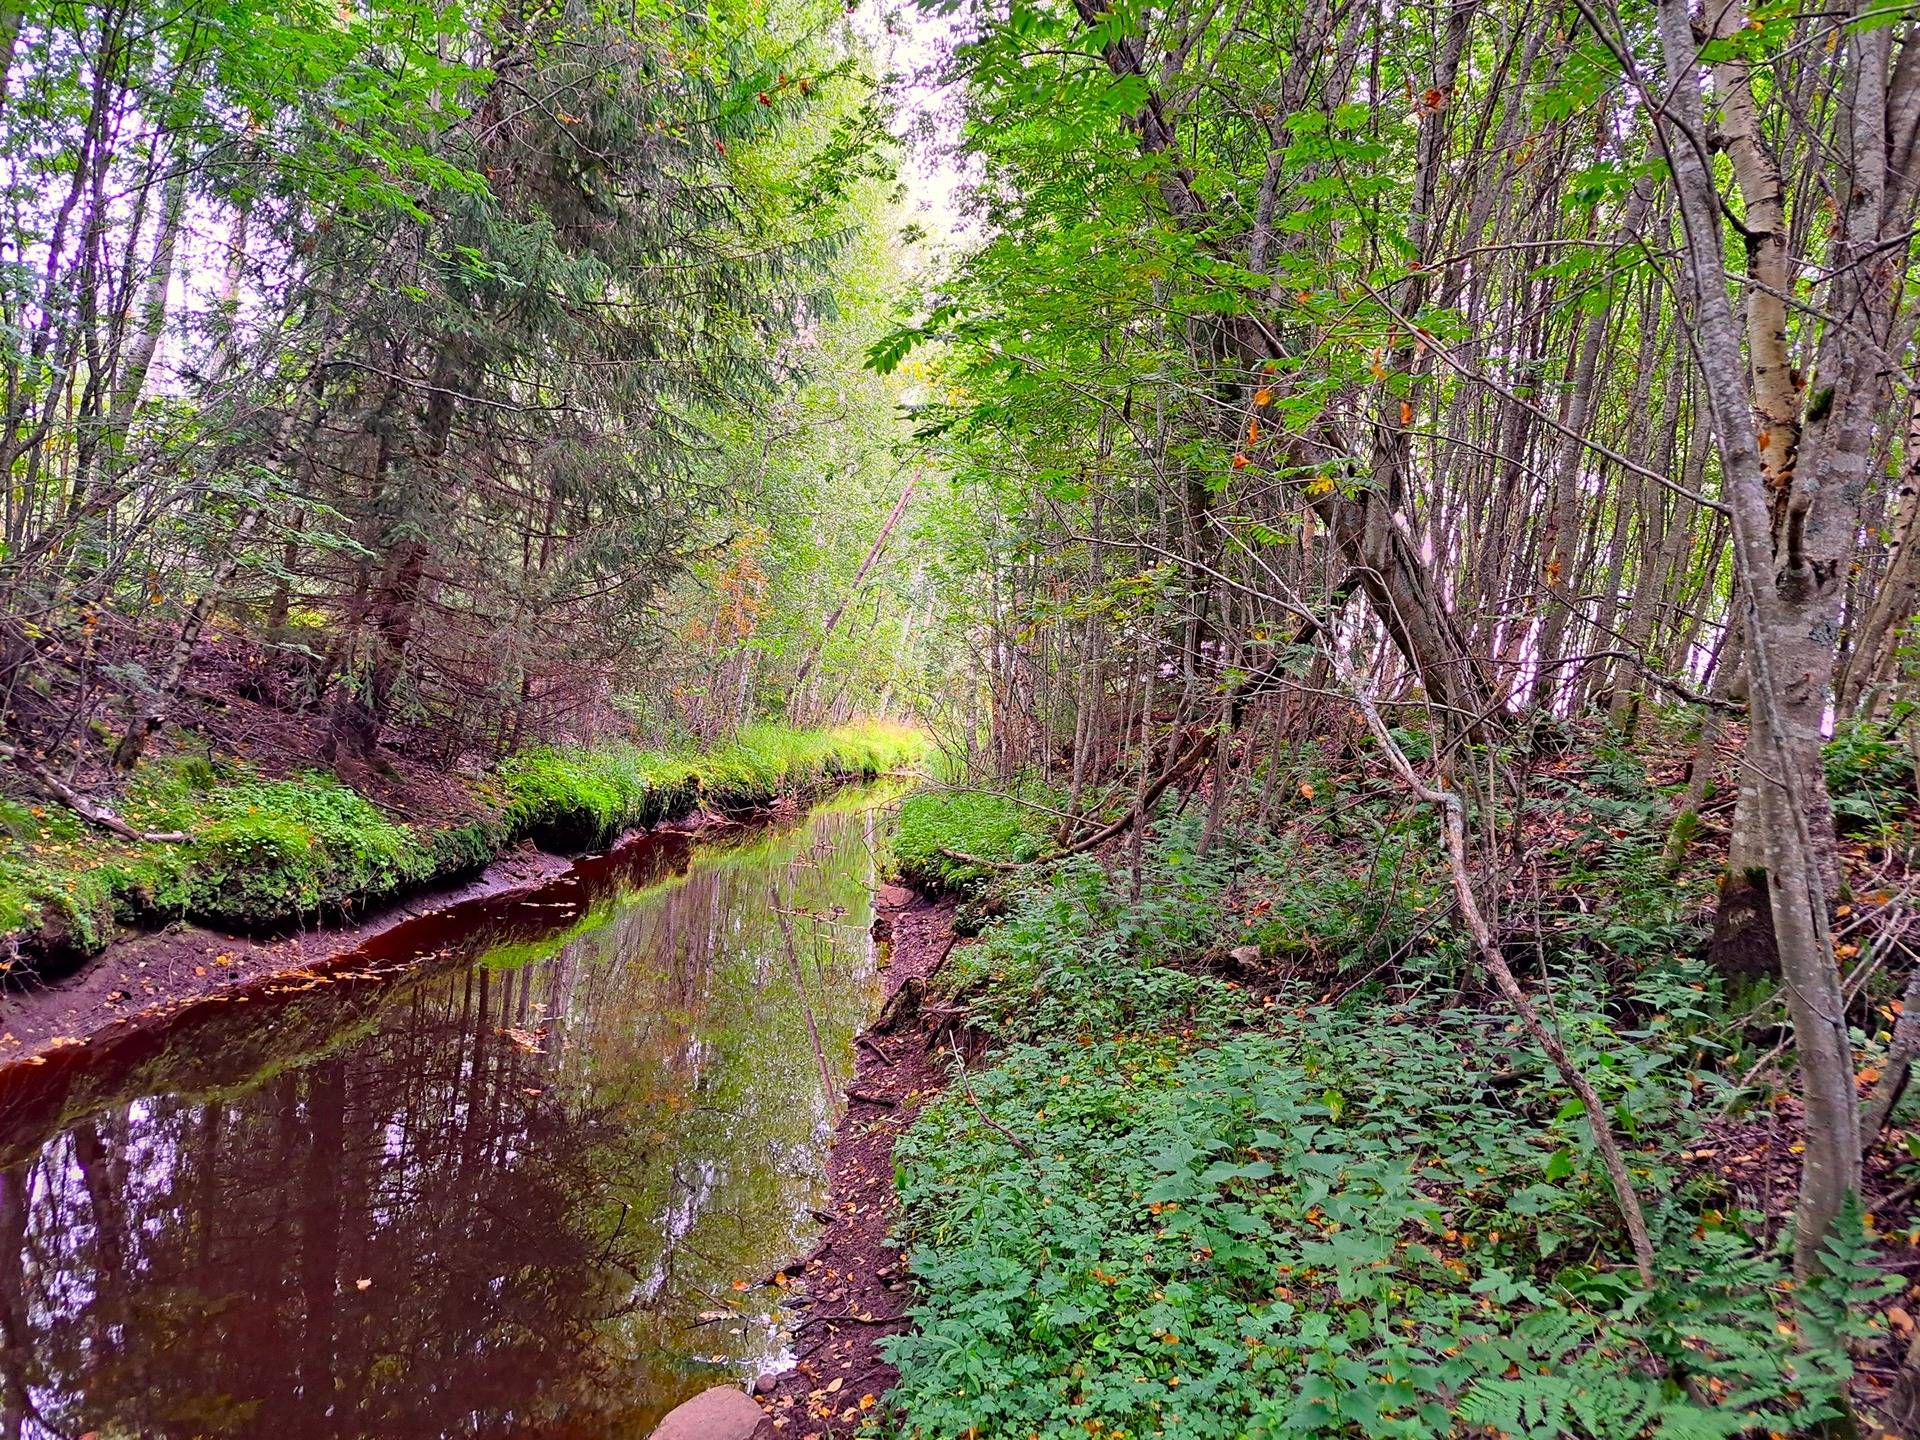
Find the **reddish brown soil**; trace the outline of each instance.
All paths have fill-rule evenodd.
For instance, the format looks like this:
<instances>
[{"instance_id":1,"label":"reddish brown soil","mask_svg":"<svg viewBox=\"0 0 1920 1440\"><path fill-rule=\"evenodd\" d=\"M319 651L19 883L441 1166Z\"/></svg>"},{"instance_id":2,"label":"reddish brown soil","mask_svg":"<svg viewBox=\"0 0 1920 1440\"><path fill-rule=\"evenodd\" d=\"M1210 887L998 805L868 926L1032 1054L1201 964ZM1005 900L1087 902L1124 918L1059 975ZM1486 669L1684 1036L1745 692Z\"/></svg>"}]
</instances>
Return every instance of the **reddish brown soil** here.
<instances>
[{"instance_id":1,"label":"reddish brown soil","mask_svg":"<svg viewBox=\"0 0 1920 1440\"><path fill-rule=\"evenodd\" d=\"M756 1434L794 1440L852 1436L898 1376L877 1351L880 1338L906 1330L910 1291L903 1258L887 1241L896 1215L892 1153L894 1140L945 1085L948 1075L918 1017L894 999L905 988L922 984L954 948L953 904L888 885L876 895L877 924L891 928L892 949L883 1019L860 1039L847 1110L838 1127L829 1170L831 1216L819 1247L794 1273L808 1313L799 1328L797 1365L779 1376L763 1378L761 1402L768 1414Z\"/></svg>"},{"instance_id":2,"label":"reddish brown soil","mask_svg":"<svg viewBox=\"0 0 1920 1440\"><path fill-rule=\"evenodd\" d=\"M246 939L184 924L118 941L64 979L0 994L0 1066L88 1040L111 1029L147 1027L209 994L324 965L361 946L404 920L457 904L532 889L568 870L571 861L524 845L490 865L479 877L451 891L434 891L380 908L353 925L322 928L273 939Z\"/></svg>"}]
</instances>

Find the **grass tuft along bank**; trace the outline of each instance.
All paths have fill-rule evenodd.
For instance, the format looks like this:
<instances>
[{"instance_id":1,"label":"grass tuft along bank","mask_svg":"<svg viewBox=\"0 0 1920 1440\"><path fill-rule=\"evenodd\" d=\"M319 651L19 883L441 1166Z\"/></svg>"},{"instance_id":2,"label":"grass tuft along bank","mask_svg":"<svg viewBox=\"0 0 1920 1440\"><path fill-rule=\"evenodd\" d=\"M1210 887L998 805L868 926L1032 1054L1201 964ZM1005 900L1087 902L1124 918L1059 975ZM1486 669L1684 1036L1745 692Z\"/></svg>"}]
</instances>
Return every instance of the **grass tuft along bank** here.
<instances>
[{"instance_id":1,"label":"grass tuft along bank","mask_svg":"<svg viewBox=\"0 0 1920 1440\"><path fill-rule=\"evenodd\" d=\"M328 916L475 872L522 838L561 850L597 848L627 829L683 817L702 808L736 812L827 783L875 776L920 757L919 733L879 722L816 731L753 724L718 749L654 751L628 745L544 747L513 756L493 775L471 782L470 819L440 827L405 823L324 770L271 779L244 762L192 756L160 756L141 767L128 786L120 814L138 830L185 832L191 839L179 844L123 841L107 837L58 805L0 801L0 931L13 955L82 957L96 952L123 929L181 918L233 930L265 930Z\"/></svg>"}]
</instances>

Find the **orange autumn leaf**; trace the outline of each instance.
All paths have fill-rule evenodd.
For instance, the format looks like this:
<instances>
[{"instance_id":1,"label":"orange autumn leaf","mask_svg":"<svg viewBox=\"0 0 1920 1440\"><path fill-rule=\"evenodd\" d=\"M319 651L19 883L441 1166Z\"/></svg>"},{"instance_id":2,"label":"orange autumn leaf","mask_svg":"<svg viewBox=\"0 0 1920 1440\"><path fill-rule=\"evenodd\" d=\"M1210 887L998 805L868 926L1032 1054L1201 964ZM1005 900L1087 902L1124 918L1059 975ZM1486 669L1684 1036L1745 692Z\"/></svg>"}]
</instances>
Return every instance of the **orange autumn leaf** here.
<instances>
[{"instance_id":1,"label":"orange autumn leaf","mask_svg":"<svg viewBox=\"0 0 1920 1440\"><path fill-rule=\"evenodd\" d=\"M1247 456L1243 453L1237 453L1232 458L1231 463L1232 469L1239 470L1246 468L1250 462Z\"/></svg>"},{"instance_id":2,"label":"orange autumn leaf","mask_svg":"<svg viewBox=\"0 0 1920 1440\"><path fill-rule=\"evenodd\" d=\"M1249 423L1247 436L1249 443L1255 443L1259 440L1260 434L1259 426L1257 421L1250 421Z\"/></svg>"},{"instance_id":3,"label":"orange autumn leaf","mask_svg":"<svg viewBox=\"0 0 1920 1440\"><path fill-rule=\"evenodd\" d=\"M1271 389L1263 386L1256 391L1252 401L1256 407L1264 407L1272 404L1273 396Z\"/></svg>"},{"instance_id":4,"label":"orange autumn leaf","mask_svg":"<svg viewBox=\"0 0 1920 1440\"><path fill-rule=\"evenodd\" d=\"M1413 408L1408 401L1402 400L1399 407L1400 417L1400 423L1403 427L1409 425L1413 417Z\"/></svg>"}]
</instances>

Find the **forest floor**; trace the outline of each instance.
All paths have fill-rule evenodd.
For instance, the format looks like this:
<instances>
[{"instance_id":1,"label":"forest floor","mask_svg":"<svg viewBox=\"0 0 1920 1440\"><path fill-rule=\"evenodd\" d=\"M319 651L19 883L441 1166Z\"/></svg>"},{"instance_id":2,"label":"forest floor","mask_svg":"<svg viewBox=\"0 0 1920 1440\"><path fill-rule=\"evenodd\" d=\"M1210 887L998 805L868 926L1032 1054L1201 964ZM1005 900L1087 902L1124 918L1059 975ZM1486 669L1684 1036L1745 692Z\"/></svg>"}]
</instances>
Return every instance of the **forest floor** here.
<instances>
[{"instance_id":1,"label":"forest floor","mask_svg":"<svg viewBox=\"0 0 1920 1440\"><path fill-rule=\"evenodd\" d=\"M1162 818L1130 884L1123 853L993 877L957 857L1027 858L1047 843L1031 812L973 791L925 792L907 800L894 847L903 875L970 894L961 916L1002 915L932 980L929 1003L941 1022L971 1037L967 1083L885 1122L899 1258L884 1279L912 1323L868 1300L898 1371L858 1358L833 1396L792 1392L807 1433L827 1434L870 1393L885 1434L1236 1435L1345 1429L1383 1437L1482 1426L1514 1435L1801 1432L1844 1385L1873 1440L1908 1433L1920 1413L1914 1313L1920 1312L1920 1107L1908 1102L1871 1158L1836 1292L1796 1304L1780 1251L1799 1177L1800 1124L1779 998L1765 981L1719 976L1706 960L1729 794L1713 799L1679 872L1661 860L1684 747L1640 761L1592 740L1537 757L1491 888L1513 964L1611 1110L1656 1237L1656 1285L1639 1290L1582 1114L1476 972L1455 925L1431 820L1365 752L1295 764L1273 823L1201 840L1201 801ZM1909 780L1874 783L1841 755L1830 776L1846 812L1848 900L1837 921L1865 1092L1875 1078L1912 956L1902 937L1914 816Z\"/></svg>"},{"instance_id":2,"label":"forest floor","mask_svg":"<svg viewBox=\"0 0 1920 1440\"><path fill-rule=\"evenodd\" d=\"M891 884L876 895L876 923L890 943L884 1004L875 1024L859 1036L847 1105L836 1130L829 1169L826 1229L812 1254L778 1280L802 1288L807 1313L798 1330L796 1365L758 1386L767 1417L759 1429L762 1436L853 1436L899 1377L880 1352L880 1340L907 1329L910 1294L903 1260L892 1239L899 1209L894 1189L893 1142L948 1083L950 1068L938 1049L938 1033L922 1026L921 997L955 947L955 902Z\"/></svg>"}]
</instances>

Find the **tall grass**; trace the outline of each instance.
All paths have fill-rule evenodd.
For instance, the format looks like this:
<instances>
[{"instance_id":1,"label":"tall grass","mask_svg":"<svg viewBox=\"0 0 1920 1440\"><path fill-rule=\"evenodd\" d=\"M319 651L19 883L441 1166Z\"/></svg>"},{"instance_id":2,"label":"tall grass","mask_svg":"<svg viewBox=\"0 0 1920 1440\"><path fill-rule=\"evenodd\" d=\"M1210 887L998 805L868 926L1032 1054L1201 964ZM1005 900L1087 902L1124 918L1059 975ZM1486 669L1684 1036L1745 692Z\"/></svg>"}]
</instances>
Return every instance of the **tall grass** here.
<instances>
[{"instance_id":1,"label":"tall grass","mask_svg":"<svg viewBox=\"0 0 1920 1440\"><path fill-rule=\"evenodd\" d=\"M622 830L682 816L703 808L727 811L757 808L790 793L841 780L873 777L918 759L924 743L918 731L872 721L811 732L762 723L744 727L734 740L713 750L649 751L622 744L588 748L537 748L515 757L501 770L507 797L502 815L512 837L531 836L567 846L601 844Z\"/></svg>"}]
</instances>

